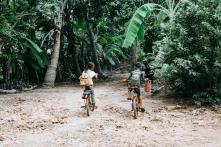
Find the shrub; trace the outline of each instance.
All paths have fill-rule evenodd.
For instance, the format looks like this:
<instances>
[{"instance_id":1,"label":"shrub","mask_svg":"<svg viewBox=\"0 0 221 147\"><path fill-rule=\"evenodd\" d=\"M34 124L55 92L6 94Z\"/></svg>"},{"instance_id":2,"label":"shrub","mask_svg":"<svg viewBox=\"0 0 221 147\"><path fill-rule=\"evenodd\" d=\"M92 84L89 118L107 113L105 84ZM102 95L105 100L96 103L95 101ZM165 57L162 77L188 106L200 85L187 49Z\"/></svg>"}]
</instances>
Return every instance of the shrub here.
<instances>
[{"instance_id":1,"label":"shrub","mask_svg":"<svg viewBox=\"0 0 221 147\"><path fill-rule=\"evenodd\" d=\"M199 104L203 104L207 105L210 103L219 103L221 99L221 37L221 4L216 0L209 1L205 0L200 0L193 3L183 4L175 19L172 23L167 23L163 28L165 34L164 38L160 41L156 42L155 49L156 57L154 63L153 61L154 68L158 68L155 72L155 76L165 79L176 91L176 92L186 96L191 97Z\"/></svg>"}]
</instances>

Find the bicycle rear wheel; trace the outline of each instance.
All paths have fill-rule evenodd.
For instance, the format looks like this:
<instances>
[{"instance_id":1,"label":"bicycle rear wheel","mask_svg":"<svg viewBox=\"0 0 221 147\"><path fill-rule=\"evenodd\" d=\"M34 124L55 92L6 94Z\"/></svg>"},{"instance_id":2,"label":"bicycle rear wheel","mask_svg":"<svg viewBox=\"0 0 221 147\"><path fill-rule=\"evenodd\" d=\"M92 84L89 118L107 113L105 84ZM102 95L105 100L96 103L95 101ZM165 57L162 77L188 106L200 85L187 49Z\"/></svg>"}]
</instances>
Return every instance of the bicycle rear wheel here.
<instances>
[{"instance_id":1,"label":"bicycle rear wheel","mask_svg":"<svg viewBox=\"0 0 221 147\"><path fill-rule=\"evenodd\" d=\"M94 111L95 109L95 105L96 104L92 103L92 99L90 97L90 103L92 106L91 111Z\"/></svg>"},{"instance_id":2,"label":"bicycle rear wheel","mask_svg":"<svg viewBox=\"0 0 221 147\"><path fill-rule=\"evenodd\" d=\"M85 105L87 116L90 116L90 107L89 100L89 96L87 96L85 103Z\"/></svg>"}]
</instances>

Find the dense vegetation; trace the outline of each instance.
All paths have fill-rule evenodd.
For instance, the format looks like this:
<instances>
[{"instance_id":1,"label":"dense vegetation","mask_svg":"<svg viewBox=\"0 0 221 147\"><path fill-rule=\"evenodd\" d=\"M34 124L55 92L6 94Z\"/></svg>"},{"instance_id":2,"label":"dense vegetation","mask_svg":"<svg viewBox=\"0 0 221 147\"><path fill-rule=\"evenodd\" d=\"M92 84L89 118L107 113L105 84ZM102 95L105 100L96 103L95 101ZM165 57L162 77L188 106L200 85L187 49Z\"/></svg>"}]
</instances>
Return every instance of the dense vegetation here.
<instances>
[{"instance_id":1,"label":"dense vegetation","mask_svg":"<svg viewBox=\"0 0 221 147\"><path fill-rule=\"evenodd\" d=\"M182 5L173 23L167 24L165 27L165 33L163 39L157 42L155 49L156 54L155 65L160 63L160 68L158 72L172 87L178 93L188 97L191 97L195 100L196 104L202 104L206 105L210 103L216 104L221 102L221 77L221 61L221 34L220 1L208 1L204 0L196 3L186 4Z\"/></svg>"},{"instance_id":2,"label":"dense vegetation","mask_svg":"<svg viewBox=\"0 0 221 147\"><path fill-rule=\"evenodd\" d=\"M187 1L167 0L145 0L88 0L84 1L80 0L50 0L46 1L20 0L1 0L0 5L0 89L21 89L33 84L53 86L55 81L69 81L80 75L88 61L93 61L96 65L96 70L102 77L105 71L114 69L126 62L132 64L138 61L142 61L146 68L147 77L171 87L175 93L192 99L197 104L201 105L216 104L221 103L221 7L220 0L191 0Z\"/></svg>"}]
</instances>

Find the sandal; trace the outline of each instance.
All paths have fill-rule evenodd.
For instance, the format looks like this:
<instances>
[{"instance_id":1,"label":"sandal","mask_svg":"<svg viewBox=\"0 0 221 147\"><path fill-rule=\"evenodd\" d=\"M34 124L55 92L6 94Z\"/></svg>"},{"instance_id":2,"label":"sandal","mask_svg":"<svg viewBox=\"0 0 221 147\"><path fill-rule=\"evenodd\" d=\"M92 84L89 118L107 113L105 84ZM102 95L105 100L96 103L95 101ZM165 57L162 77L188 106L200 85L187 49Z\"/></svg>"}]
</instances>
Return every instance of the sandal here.
<instances>
[{"instance_id":1,"label":"sandal","mask_svg":"<svg viewBox=\"0 0 221 147\"><path fill-rule=\"evenodd\" d=\"M140 108L140 112L145 112L145 110L142 106L142 108Z\"/></svg>"}]
</instances>

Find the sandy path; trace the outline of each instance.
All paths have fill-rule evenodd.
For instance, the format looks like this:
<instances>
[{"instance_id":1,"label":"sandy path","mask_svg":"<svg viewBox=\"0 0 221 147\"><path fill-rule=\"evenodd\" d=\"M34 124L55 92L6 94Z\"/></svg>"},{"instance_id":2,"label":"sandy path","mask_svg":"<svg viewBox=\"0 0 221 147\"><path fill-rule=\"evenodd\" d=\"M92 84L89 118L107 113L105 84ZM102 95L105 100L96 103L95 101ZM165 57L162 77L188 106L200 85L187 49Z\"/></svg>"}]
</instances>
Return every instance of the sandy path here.
<instances>
[{"instance_id":1,"label":"sandy path","mask_svg":"<svg viewBox=\"0 0 221 147\"><path fill-rule=\"evenodd\" d=\"M130 111L130 101L126 101L126 94L127 90L121 82L116 80L105 84L97 84L96 89L97 101L98 109L89 117L86 116L85 110L80 107L84 104L81 98L81 91L78 87L73 85L63 86L58 86L52 89L39 89L29 92L11 95L0 95L0 146L9 147L54 147L89 146L117 146L121 147L136 146L183 146L202 146L221 147L221 109L219 108L214 110L202 108L199 109L191 107L181 107L159 98L151 98L145 95L144 104L147 111L143 114L140 114L138 119L134 120Z\"/></svg>"}]
</instances>

